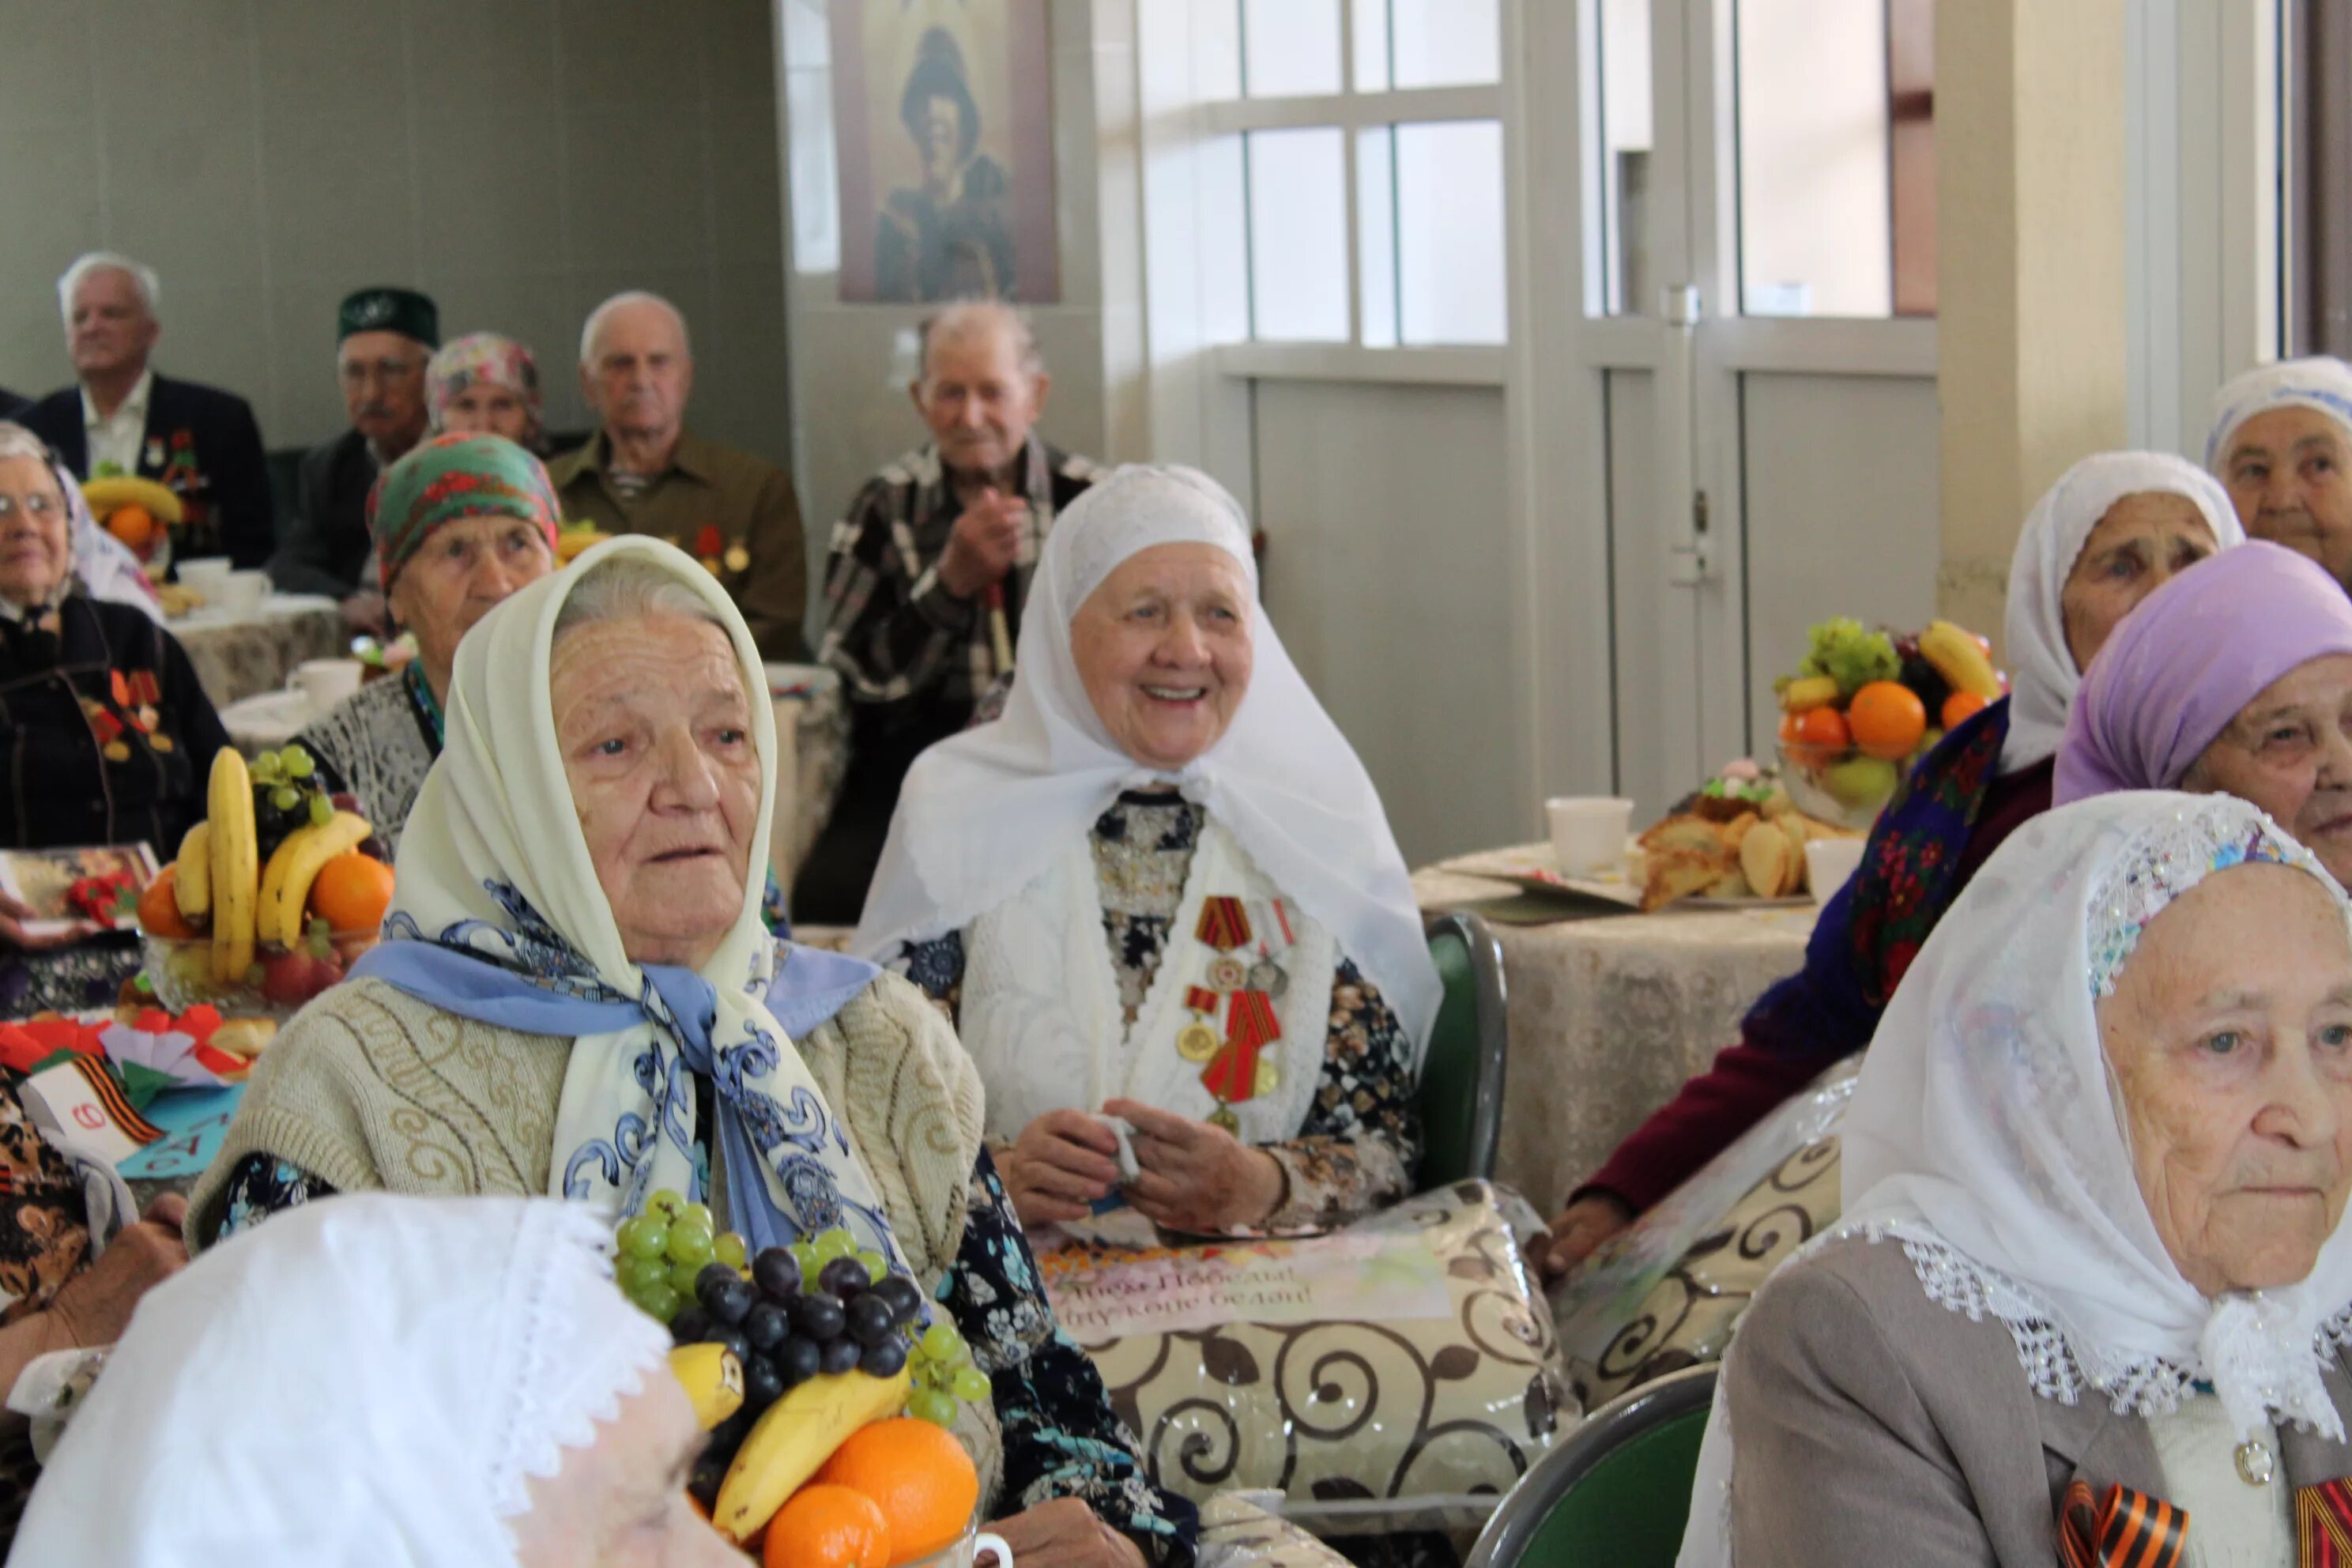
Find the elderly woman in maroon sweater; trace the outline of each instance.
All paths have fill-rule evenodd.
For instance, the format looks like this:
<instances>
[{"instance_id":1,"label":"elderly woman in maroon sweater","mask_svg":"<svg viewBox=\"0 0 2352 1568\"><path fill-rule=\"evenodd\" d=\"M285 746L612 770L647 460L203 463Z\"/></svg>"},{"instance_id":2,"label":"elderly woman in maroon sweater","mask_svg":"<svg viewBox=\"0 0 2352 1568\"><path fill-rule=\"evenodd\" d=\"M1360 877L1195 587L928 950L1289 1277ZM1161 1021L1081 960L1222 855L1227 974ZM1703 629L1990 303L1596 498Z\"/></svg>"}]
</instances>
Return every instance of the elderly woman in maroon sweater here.
<instances>
[{"instance_id":1,"label":"elderly woman in maroon sweater","mask_svg":"<svg viewBox=\"0 0 2352 1568\"><path fill-rule=\"evenodd\" d=\"M2208 474L2170 455L2118 451L2087 458L2065 473L2028 517L2012 561L2005 628L2013 693L1957 728L1919 764L1874 830L1859 873L1823 909L1801 973L1771 988L1742 1022L1741 1039L1624 1142L1554 1219L1548 1271L1562 1275L1835 1061L1864 1049L1901 976L1945 910L2001 841L2052 804L2053 763L2083 671L2127 613L2180 571L2244 539L2228 496Z\"/></svg>"}]
</instances>

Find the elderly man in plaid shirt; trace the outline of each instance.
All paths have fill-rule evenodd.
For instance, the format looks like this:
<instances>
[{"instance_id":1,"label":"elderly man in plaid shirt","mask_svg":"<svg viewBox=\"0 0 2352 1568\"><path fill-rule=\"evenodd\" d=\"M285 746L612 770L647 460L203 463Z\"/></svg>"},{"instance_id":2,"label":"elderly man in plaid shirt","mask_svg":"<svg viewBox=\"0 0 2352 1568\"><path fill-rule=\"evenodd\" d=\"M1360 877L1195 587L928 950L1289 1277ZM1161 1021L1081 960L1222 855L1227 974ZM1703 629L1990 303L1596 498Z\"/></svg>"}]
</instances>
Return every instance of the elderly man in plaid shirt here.
<instances>
[{"instance_id":1,"label":"elderly man in plaid shirt","mask_svg":"<svg viewBox=\"0 0 2352 1568\"><path fill-rule=\"evenodd\" d=\"M856 921L908 768L921 750L970 723L977 701L1006 670L1034 567L1053 521L1103 470L1033 436L1050 385L1026 321L1011 306L986 300L954 303L924 322L920 374L909 393L933 439L887 465L862 489L833 535L826 582L827 625L819 657L842 676L851 700L852 758L835 811L795 882L794 918L820 925Z\"/></svg>"}]
</instances>

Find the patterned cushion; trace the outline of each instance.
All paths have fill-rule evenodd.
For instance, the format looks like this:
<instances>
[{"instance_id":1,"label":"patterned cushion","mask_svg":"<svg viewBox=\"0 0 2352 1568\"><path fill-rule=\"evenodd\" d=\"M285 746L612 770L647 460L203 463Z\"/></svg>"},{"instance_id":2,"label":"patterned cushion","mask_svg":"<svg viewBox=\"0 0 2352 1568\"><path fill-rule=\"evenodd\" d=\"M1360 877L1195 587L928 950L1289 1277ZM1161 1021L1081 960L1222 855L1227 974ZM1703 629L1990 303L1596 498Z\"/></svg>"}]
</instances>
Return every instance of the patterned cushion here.
<instances>
[{"instance_id":1,"label":"patterned cushion","mask_svg":"<svg viewBox=\"0 0 2352 1568\"><path fill-rule=\"evenodd\" d=\"M1243 1242L1143 1252L1095 1247L1046 1254L1041 1264L1058 1316L1100 1367L1115 1405L1141 1439L1145 1468L1159 1484L1201 1502L1223 1490L1264 1488L1286 1493L1284 1513L1325 1535L1474 1526L1574 1417L1557 1347L1518 1237L1538 1233L1541 1223L1521 1197L1480 1181L1417 1196L1334 1235L1303 1240Z\"/></svg>"},{"instance_id":2,"label":"patterned cushion","mask_svg":"<svg viewBox=\"0 0 2352 1568\"><path fill-rule=\"evenodd\" d=\"M1552 1300L1554 1319L1576 1396L1588 1410L1665 1373L1719 1359L1754 1292L1783 1260L1840 1213L1840 1157L1835 1128L1850 1098L1859 1058L1840 1063L1807 1091L1766 1118L1625 1231L1601 1248Z\"/></svg>"}]
</instances>

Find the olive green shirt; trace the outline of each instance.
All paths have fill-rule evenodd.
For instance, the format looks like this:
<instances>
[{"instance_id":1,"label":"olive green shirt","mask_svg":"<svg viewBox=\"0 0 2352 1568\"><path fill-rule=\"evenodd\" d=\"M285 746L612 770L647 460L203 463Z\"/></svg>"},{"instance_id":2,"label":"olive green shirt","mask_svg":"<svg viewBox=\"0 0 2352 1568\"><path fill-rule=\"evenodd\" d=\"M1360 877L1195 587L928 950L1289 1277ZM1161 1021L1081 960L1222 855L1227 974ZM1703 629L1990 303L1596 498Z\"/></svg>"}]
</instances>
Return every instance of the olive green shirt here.
<instances>
[{"instance_id":1,"label":"olive green shirt","mask_svg":"<svg viewBox=\"0 0 2352 1568\"><path fill-rule=\"evenodd\" d=\"M548 466L567 521L586 521L609 532L658 536L706 561L740 609L764 658L776 661L799 661L806 658L800 636L807 591L802 526L792 483L783 469L751 453L682 433L667 471L655 477L634 500L625 500L609 478L610 441L601 431L585 445Z\"/></svg>"}]
</instances>

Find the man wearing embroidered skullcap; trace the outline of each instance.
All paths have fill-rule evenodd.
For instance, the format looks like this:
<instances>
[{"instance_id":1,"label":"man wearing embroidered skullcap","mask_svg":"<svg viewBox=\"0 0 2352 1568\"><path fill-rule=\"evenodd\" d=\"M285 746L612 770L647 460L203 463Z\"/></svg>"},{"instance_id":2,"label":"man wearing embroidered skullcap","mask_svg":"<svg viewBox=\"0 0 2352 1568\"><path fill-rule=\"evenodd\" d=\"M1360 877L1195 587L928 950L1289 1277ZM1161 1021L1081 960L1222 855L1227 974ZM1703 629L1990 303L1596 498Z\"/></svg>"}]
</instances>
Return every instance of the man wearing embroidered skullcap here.
<instances>
[{"instance_id":1,"label":"man wearing embroidered skullcap","mask_svg":"<svg viewBox=\"0 0 2352 1568\"><path fill-rule=\"evenodd\" d=\"M2258 367L2226 383L2215 396L2205 465L2226 487L2249 536L2275 542L2314 559L2352 591L2352 366L2334 357L2317 356Z\"/></svg>"},{"instance_id":2,"label":"man wearing embroidered skullcap","mask_svg":"<svg viewBox=\"0 0 2352 1568\"><path fill-rule=\"evenodd\" d=\"M439 342L437 307L427 295L397 287L372 287L350 294L340 306L337 326L337 372L352 428L307 453L299 468L296 520L269 568L274 584L284 592L331 595L342 600L346 620L356 628L380 634L389 629L383 598L373 579L373 543L366 519L366 498L382 470L414 447L426 432L425 368Z\"/></svg>"},{"instance_id":3,"label":"man wearing embroidered skullcap","mask_svg":"<svg viewBox=\"0 0 2352 1568\"><path fill-rule=\"evenodd\" d=\"M601 427L584 446L549 465L566 520L591 521L607 532L649 534L666 539L700 561L740 606L765 658L793 661L805 656L801 637L807 582L802 528L791 480L782 469L756 455L704 438L686 429L683 419L694 376L687 324L675 305L649 292L627 291L603 301L586 319L580 349L580 386Z\"/></svg>"},{"instance_id":4,"label":"man wearing embroidered skullcap","mask_svg":"<svg viewBox=\"0 0 2352 1568\"><path fill-rule=\"evenodd\" d=\"M58 281L58 298L76 383L42 398L24 412L21 422L55 449L74 477L85 480L102 473L153 478L180 496L187 515L172 550L176 558L226 554L238 568L260 567L275 548L273 513L263 442L250 405L228 391L157 374L150 361L159 332L160 280L152 268L126 256L100 250L77 258Z\"/></svg>"}]
</instances>

